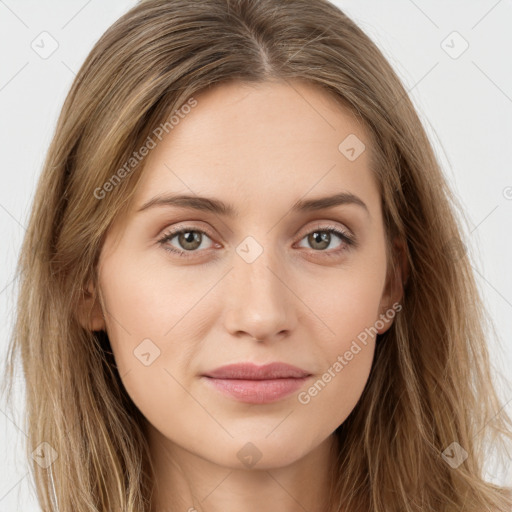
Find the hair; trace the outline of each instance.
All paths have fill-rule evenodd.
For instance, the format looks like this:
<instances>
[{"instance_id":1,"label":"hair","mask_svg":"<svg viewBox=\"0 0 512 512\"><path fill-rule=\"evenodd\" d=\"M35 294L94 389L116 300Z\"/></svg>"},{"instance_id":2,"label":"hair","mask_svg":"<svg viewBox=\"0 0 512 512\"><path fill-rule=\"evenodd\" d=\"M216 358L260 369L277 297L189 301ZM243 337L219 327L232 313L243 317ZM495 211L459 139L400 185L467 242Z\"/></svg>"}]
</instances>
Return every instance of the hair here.
<instances>
[{"instance_id":1,"label":"hair","mask_svg":"<svg viewBox=\"0 0 512 512\"><path fill-rule=\"evenodd\" d=\"M378 336L371 373L359 402L334 435L339 440L330 498L333 510L388 512L511 511L512 490L484 480L487 447L512 440L511 420L503 410L492 378L486 338L490 320L476 285L468 255L464 249L458 203L449 190L423 126L403 85L377 46L354 22L328 0L208 0L143 0L113 24L98 41L83 64L64 103L37 188L17 267L18 291L15 322L6 363L10 397L17 356L21 357L26 387L27 454L42 442L49 442L59 457L45 470L29 457L39 501L46 511L150 511L154 477L143 417L128 395L118 373L106 332L86 329L76 314L87 295L86 282L97 282L97 262L108 228L130 203L145 162L121 176L119 170L170 115L204 89L232 81L248 84L298 80L312 84L346 107L363 122L372 138L371 167L380 189L388 248L395 239L402 240L410 275L403 289L402 310L388 331ZM450 466L441 453L455 441L469 454L457 469ZM100 200L97 191L116 175L121 177ZM395 249L387 262L394 273L400 265Z\"/></svg>"}]
</instances>

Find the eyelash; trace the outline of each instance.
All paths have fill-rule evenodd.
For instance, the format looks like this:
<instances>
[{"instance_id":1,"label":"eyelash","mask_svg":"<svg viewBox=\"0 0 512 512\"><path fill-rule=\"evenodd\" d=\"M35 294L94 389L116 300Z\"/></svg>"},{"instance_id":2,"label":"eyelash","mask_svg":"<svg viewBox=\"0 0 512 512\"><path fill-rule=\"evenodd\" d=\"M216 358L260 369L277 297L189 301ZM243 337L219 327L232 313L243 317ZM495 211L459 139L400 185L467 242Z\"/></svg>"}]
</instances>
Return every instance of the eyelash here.
<instances>
[{"instance_id":1,"label":"eyelash","mask_svg":"<svg viewBox=\"0 0 512 512\"><path fill-rule=\"evenodd\" d=\"M305 234L300 240L302 240L309 235L313 233L328 233L337 235L341 240L343 245L339 248L330 252L319 250L313 250L313 252L320 253L324 257L339 257L340 254L348 249L357 247L357 243L355 238L339 228L329 225L321 227L320 226ZM168 245L167 243L178 235L188 232L197 232L205 235L212 239L212 236L206 231L190 226L191 227L186 227L166 233L159 241L157 242L163 246L164 250L177 255L183 258L191 258L195 256L193 254L201 251L182 251Z\"/></svg>"}]
</instances>

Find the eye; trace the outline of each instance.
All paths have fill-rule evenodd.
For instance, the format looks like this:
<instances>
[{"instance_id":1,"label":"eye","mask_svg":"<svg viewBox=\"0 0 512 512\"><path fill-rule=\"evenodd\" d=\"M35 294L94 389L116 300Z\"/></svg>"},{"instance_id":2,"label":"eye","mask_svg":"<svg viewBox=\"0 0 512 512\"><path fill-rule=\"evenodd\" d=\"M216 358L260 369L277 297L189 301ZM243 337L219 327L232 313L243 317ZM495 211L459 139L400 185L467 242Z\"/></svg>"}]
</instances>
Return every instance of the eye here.
<instances>
[{"instance_id":1,"label":"eye","mask_svg":"<svg viewBox=\"0 0 512 512\"><path fill-rule=\"evenodd\" d=\"M310 247L314 249L317 252L325 253L325 256L337 256L342 252L351 247L356 245L355 238L350 234L337 227L331 226L318 226L315 230L308 233L302 240L306 240ZM337 238L339 242L334 248L331 246L333 241L335 242ZM334 250L330 251L326 251L329 247Z\"/></svg>"},{"instance_id":2,"label":"eye","mask_svg":"<svg viewBox=\"0 0 512 512\"><path fill-rule=\"evenodd\" d=\"M206 249L203 244L206 238L212 240L205 231L190 227L186 227L181 229L173 231L164 235L158 242L168 251L177 254L182 257L189 257L189 252L198 252L197 249ZM170 242L175 238L179 247L173 246Z\"/></svg>"},{"instance_id":3,"label":"eye","mask_svg":"<svg viewBox=\"0 0 512 512\"><path fill-rule=\"evenodd\" d=\"M213 242L208 233L200 229L192 227L185 227L166 233L158 242L162 245L164 249L183 258L192 257L194 253L201 252L200 249L207 250L215 245L220 248L219 244L213 244L205 248L204 243L207 239ZM319 226L315 230L311 231L300 240L306 240L315 253L323 253L322 256L339 256L341 252L357 245L354 236L334 226ZM326 250L337 237L339 241L338 245L331 251ZM171 243L176 238L177 247Z\"/></svg>"}]
</instances>

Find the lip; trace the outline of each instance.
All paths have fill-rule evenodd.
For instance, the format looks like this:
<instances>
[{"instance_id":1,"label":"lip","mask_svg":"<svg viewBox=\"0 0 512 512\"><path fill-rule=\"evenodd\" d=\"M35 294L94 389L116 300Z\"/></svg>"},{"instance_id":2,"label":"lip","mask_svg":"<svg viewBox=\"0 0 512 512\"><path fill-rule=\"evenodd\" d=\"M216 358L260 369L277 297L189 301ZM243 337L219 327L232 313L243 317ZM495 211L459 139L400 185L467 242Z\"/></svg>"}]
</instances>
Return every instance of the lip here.
<instances>
[{"instance_id":1,"label":"lip","mask_svg":"<svg viewBox=\"0 0 512 512\"><path fill-rule=\"evenodd\" d=\"M255 380L276 379L301 378L311 375L307 371L292 365L280 362L275 362L259 366L253 363L236 363L220 367L204 374L204 376L220 379L232 379Z\"/></svg>"},{"instance_id":2,"label":"lip","mask_svg":"<svg viewBox=\"0 0 512 512\"><path fill-rule=\"evenodd\" d=\"M282 399L300 388L311 375L305 370L285 363L277 362L260 366L250 363L240 363L223 366L202 375L205 380L217 390L241 402L257 404L271 403Z\"/></svg>"}]
</instances>

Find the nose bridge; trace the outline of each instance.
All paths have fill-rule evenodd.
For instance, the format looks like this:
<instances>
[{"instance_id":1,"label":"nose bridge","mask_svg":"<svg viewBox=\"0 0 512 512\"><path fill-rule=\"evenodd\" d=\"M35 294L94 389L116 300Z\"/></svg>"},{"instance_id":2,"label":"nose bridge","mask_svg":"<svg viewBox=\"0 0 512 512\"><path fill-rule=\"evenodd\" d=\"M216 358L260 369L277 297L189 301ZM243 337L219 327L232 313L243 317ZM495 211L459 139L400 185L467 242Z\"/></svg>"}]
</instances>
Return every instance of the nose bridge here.
<instances>
[{"instance_id":1,"label":"nose bridge","mask_svg":"<svg viewBox=\"0 0 512 512\"><path fill-rule=\"evenodd\" d=\"M245 333L259 340L267 339L293 328L294 316L292 312L291 293L285 284L286 280L283 261L273 248L264 246L252 237L247 237L237 247L233 259L233 269L229 276L229 291L228 310L226 316L227 329L233 334Z\"/></svg>"}]
</instances>

